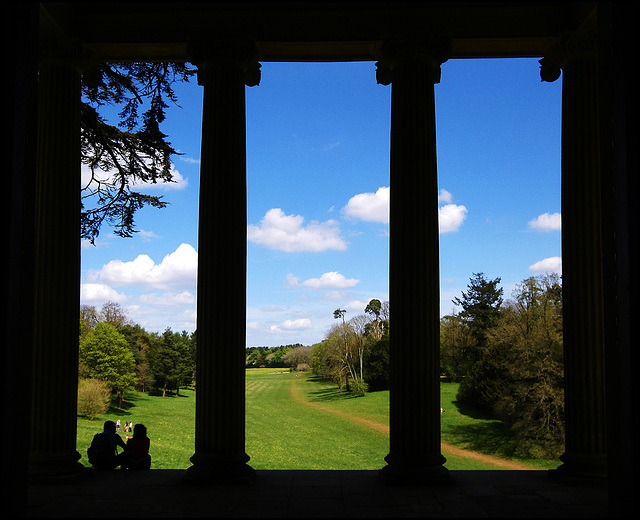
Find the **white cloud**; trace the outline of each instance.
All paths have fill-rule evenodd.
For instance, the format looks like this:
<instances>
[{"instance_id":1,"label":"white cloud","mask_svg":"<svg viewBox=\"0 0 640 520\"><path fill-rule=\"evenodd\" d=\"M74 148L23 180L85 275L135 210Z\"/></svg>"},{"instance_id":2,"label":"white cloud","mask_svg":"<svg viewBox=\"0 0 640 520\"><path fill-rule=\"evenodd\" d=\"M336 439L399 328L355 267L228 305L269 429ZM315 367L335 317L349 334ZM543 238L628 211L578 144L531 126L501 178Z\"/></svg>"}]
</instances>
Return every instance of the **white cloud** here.
<instances>
[{"instance_id":1,"label":"white cloud","mask_svg":"<svg viewBox=\"0 0 640 520\"><path fill-rule=\"evenodd\" d=\"M184 162L188 164L200 164L202 160L198 159L184 156L179 156L179 159Z\"/></svg>"},{"instance_id":2,"label":"white cloud","mask_svg":"<svg viewBox=\"0 0 640 520\"><path fill-rule=\"evenodd\" d=\"M121 303L127 300L126 294L116 292L117 291L105 284L101 283L85 283L81 285L81 289L80 298L83 304L102 303L106 301L112 301Z\"/></svg>"},{"instance_id":3,"label":"white cloud","mask_svg":"<svg viewBox=\"0 0 640 520\"><path fill-rule=\"evenodd\" d=\"M343 209L345 216L370 222L389 223L390 215L390 187L381 187L374 193L363 193L355 195L351 198ZM438 198L438 202L444 202L448 203L439 209L439 219L440 233L446 233L456 231L459 229L466 218L468 211L465 206L451 203L453 197L451 193L441 188Z\"/></svg>"},{"instance_id":4,"label":"white cloud","mask_svg":"<svg viewBox=\"0 0 640 520\"><path fill-rule=\"evenodd\" d=\"M196 301L195 295L191 292L186 290L179 292L168 292L160 294L156 293L147 294L139 296L140 302L149 305L165 306L184 305L194 305Z\"/></svg>"},{"instance_id":5,"label":"white cloud","mask_svg":"<svg viewBox=\"0 0 640 520\"><path fill-rule=\"evenodd\" d=\"M452 202L452 194L446 190L442 189L441 188L438 198L438 202L441 203L441 202L450 203Z\"/></svg>"},{"instance_id":6,"label":"white cloud","mask_svg":"<svg viewBox=\"0 0 640 520\"><path fill-rule=\"evenodd\" d=\"M305 287L313 289L332 289L353 287L359 283L359 280L355 279L348 279L343 275L336 271L323 273L320 278L311 278L299 283L299 278L298 278L291 274L287 274L286 281L287 287Z\"/></svg>"},{"instance_id":7,"label":"white cloud","mask_svg":"<svg viewBox=\"0 0 640 520\"><path fill-rule=\"evenodd\" d=\"M304 226L304 218L299 215L287 215L279 208L274 208L266 212L259 226L249 225L247 229L248 240L272 249L288 252L319 252L327 250L345 250L348 246L341 236L337 221L331 220L322 223L312 220L308 225Z\"/></svg>"},{"instance_id":8,"label":"white cloud","mask_svg":"<svg viewBox=\"0 0 640 520\"><path fill-rule=\"evenodd\" d=\"M283 321L280 325L271 325L269 329L270 332L273 333L294 332L312 328L311 321L307 318L301 318L293 320L287 320Z\"/></svg>"},{"instance_id":9,"label":"white cloud","mask_svg":"<svg viewBox=\"0 0 640 520\"><path fill-rule=\"evenodd\" d=\"M372 222L389 223L389 207L390 187L381 187L374 193L360 193L350 198L346 206L342 209L347 217L356 218L365 221Z\"/></svg>"},{"instance_id":10,"label":"white cloud","mask_svg":"<svg viewBox=\"0 0 640 520\"><path fill-rule=\"evenodd\" d=\"M173 178L173 182L168 182L160 181L156 183L144 182L140 181L133 183L131 187L149 189L180 190L187 188L188 183L188 179L182 176L182 174L172 165L171 173ZM81 185L84 189L92 181L91 169L82 163L81 168ZM108 183L113 182L113 174L104 170L96 169L93 175L96 180ZM91 184L90 188L95 187Z\"/></svg>"},{"instance_id":11,"label":"white cloud","mask_svg":"<svg viewBox=\"0 0 640 520\"><path fill-rule=\"evenodd\" d=\"M528 222L528 226L534 229L541 231L555 231L561 229L561 213L555 213L551 214L547 212Z\"/></svg>"},{"instance_id":12,"label":"white cloud","mask_svg":"<svg viewBox=\"0 0 640 520\"><path fill-rule=\"evenodd\" d=\"M126 262L119 260L113 260L108 263L96 274L99 279L116 286L138 286L162 289L167 289L174 287L195 286L197 270L197 253L191 245L183 243L172 253L164 257L161 263L157 264L146 254L141 254L132 261Z\"/></svg>"},{"instance_id":13,"label":"white cloud","mask_svg":"<svg viewBox=\"0 0 640 520\"><path fill-rule=\"evenodd\" d=\"M439 209L439 230L441 234L457 231L462 225L468 212L467 208L463 205L447 204Z\"/></svg>"},{"instance_id":14,"label":"white cloud","mask_svg":"<svg viewBox=\"0 0 640 520\"><path fill-rule=\"evenodd\" d=\"M157 238L161 238L155 233L156 232L143 230L141 228L136 234L141 237L144 242L149 242L153 239Z\"/></svg>"},{"instance_id":15,"label":"white cloud","mask_svg":"<svg viewBox=\"0 0 640 520\"><path fill-rule=\"evenodd\" d=\"M188 185L188 179L182 176L182 175L176 168L172 168L171 172L172 178L172 182L159 182L155 183L143 182L137 182L131 185L137 188L151 189L174 190L181 190L185 189Z\"/></svg>"},{"instance_id":16,"label":"white cloud","mask_svg":"<svg viewBox=\"0 0 640 520\"><path fill-rule=\"evenodd\" d=\"M364 310L369 303L370 299L365 300L352 300L345 304L341 309L348 311L349 315L345 316L345 320L349 319L355 315L364 314Z\"/></svg>"},{"instance_id":17,"label":"white cloud","mask_svg":"<svg viewBox=\"0 0 640 520\"><path fill-rule=\"evenodd\" d=\"M299 330L304 329L311 328L311 321L307 318L299 318L301 319L290 320L286 320L282 323L282 327L286 330Z\"/></svg>"},{"instance_id":18,"label":"white cloud","mask_svg":"<svg viewBox=\"0 0 640 520\"><path fill-rule=\"evenodd\" d=\"M535 272L552 272L562 274L562 261L561 257L553 256L539 261L529 266L529 270Z\"/></svg>"}]
</instances>

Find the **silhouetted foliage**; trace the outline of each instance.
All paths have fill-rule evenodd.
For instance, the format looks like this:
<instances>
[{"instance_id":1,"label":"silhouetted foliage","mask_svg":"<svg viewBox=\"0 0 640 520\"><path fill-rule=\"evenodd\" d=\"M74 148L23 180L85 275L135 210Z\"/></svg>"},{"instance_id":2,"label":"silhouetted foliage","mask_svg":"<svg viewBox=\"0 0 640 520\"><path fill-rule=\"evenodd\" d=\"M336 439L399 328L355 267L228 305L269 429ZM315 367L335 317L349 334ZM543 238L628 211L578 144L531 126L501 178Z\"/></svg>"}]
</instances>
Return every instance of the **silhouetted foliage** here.
<instances>
[{"instance_id":1,"label":"silhouetted foliage","mask_svg":"<svg viewBox=\"0 0 640 520\"><path fill-rule=\"evenodd\" d=\"M168 204L159 197L141 193L136 187L143 183L169 182L173 179L171 157L177 153L160 129L169 102L178 104L172 85L176 82L187 81L196 72L185 64L169 63L112 63L98 62L95 67L85 70L82 79L81 130L81 162L91 170L91 178L82 189L81 238L94 242L104 222L113 226L115 235L129 238L135 231L134 215L144 206L163 208ZM117 125L110 124L100 112L104 106L119 108Z\"/></svg>"}]
</instances>

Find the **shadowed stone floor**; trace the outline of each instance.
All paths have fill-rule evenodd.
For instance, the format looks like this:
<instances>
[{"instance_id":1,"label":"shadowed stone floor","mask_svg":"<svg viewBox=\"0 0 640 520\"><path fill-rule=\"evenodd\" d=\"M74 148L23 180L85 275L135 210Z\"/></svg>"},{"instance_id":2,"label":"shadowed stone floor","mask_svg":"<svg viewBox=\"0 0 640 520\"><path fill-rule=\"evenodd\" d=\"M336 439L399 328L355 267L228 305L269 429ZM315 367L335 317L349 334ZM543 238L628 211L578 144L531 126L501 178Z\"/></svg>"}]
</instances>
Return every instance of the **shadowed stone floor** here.
<instances>
[{"instance_id":1,"label":"shadowed stone floor","mask_svg":"<svg viewBox=\"0 0 640 520\"><path fill-rule=\"evenodd\" d=\"M383 486L375 471L257 471L256 481L249 485L196 485L183 483L184 470L153 470L146 472L96 472L88 469L82 477L74 482L54 485L33 484L29 486L27 516L33 517L136 517L173 518L177 517L268 518L373 518L424 517L594 518L607 516L607 493L605 487L579 487L569 486L549 478L546 471L450 471L455 485L437 487L415 486Z\"/></svg>"}]
</instances>

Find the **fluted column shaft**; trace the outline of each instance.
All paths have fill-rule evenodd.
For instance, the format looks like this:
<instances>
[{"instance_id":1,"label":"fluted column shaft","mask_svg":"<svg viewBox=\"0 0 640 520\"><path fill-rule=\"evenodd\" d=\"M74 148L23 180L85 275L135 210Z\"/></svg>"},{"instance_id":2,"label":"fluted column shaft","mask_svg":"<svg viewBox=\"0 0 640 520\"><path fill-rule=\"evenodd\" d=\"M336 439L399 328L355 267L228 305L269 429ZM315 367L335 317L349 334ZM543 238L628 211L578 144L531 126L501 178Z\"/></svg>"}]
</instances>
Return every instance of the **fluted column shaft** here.
<instances>
[{"instance_id":1,"label":"fluted column shaft","mask_svg":"<svg viewBox=\"0 0 640 520\"><path fill-rule=\"evenodd\" d=\"M588 35L571 35L560 42L555 54L540 61L543 66L554 60L563 72L562 115L562 248L563 270L563 325L565 392L565 451L561 458L563 465L556 471L559 476L576 479L606 478L606 442L605 363L603 289L600 139L599 126L598 63L594 39Z\"/></svg>"},{"instance_id":2,"label":"fluted column shaft","mask_svg":"<svg viewBox=\"0 0 640 520\"><path fill-rule=\"evenodd\" d=\"M439 81L441 63L445 60L442 42L405 42L388 46L383 54L385 60L379 63L379 82L392 82L390 172L390 256L389 279L393 327L390 331L390 451L385 460L388 464L379 473L387 481L438 482L448 480L448 472L443 465L445 460L441 453L440 426L439 353L439 242L434 84Z\"/></svg>"},{"instance_id":3,"label":"fluted column shaft","mask_svg":"<svg viewBox=\"0 0 640 520\"><path fill-rule=\"evenodd\" d=\"M193 49L198 70L198 83L204 87L199 210L197 298L197 352L195 453L191 459L193 465L188 472L188 478L227 481L252 479L254 471L247 463L250 457L245 453L245 351L246 305L246 142L245 100L246 56L243 48L231 46L211 46Z\"/></svg>"},{"instance_id":4,"label":"fluted column shaft","mask_svg":"<svg viewBox=\"0 0 640 520\"><path fill-rule=\"evenodd\" d=\"M32 370L29 472L32 478L64 475L77 472L83 468L78 462L80 455L76 449L78 358L78 320L80 289L80 110L80 74L69 56L58 56L44 59L40 66L38 82L38 115L36 177L34 334Z\"/></svg>"}]
</instances>

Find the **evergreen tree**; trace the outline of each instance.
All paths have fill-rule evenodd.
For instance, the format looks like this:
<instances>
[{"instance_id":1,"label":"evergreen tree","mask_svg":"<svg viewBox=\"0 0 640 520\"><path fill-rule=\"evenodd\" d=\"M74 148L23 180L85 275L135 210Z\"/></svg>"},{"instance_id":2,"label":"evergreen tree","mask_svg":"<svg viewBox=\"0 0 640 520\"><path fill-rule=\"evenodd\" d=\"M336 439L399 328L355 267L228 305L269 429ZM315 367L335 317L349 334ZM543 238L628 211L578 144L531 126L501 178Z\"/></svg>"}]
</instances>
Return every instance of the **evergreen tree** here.
<instances>
[{"instance_id":1,"label":"evergreen tree","mask_svg":"<svg viewBox=\"0 0 640 520\"><path fill-rule=\"evenodd\" d=\"M196 72L185 64L169 63L110 63L100 62L95 67L84 71L82 79L81 130L81 162L91 170L92 177L82 189L81 238L94 242L104 221L113 226L115 235L129 238L135 231L134 215L143 206L162 208L168 204L159 197L141 193L134 188L141 183L169 182L173 180L171 157L177 153L160 129L169 102L178 103L173 88L174 83L188 80ZM117 125L110 124L101 113L105 106L119 109Z\"/></svg>"},{"instance_id":2,"label":"evergreen tree","mask_svg":"<svg viewBox=\"0 0 640 520\"><path fill-rule=\"evenodd\" d=\"M462 292L462 298L453 298L453 303L463 308L459 315L467 326L474 341L467 348L465 353L468 363L474 363L480 358L482 350L486 344L486 337L489 330L497 321L503 298L503 289L498 286L501 281L500 277L493 280L487 280L483 273L474 273L469 283L467 292Z\"/></svg>"},{"instance_id":3,"label":"evergreen tree","mask_svg":"<svg viewBox=\"0 0 640 520\"><path fill-rule=\"evenodd\" d=\"M182 334L172 332L170 328L167 328L159 340L157 349L155 351L151 363L151 367L157 387L162 388L162 396L166 395L167 390L171 391L175 390L177 395L179 395L180 386L184 386L191 383L195 367L192 362L192 355L189 350L188 337L186 332Z\"/></svg>"}]
</instances>

